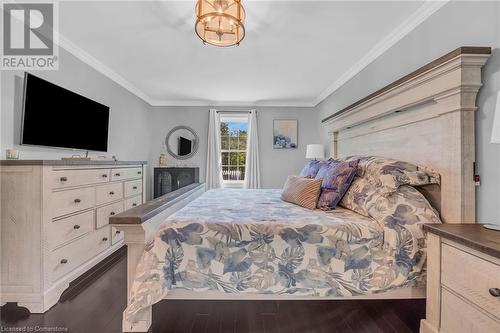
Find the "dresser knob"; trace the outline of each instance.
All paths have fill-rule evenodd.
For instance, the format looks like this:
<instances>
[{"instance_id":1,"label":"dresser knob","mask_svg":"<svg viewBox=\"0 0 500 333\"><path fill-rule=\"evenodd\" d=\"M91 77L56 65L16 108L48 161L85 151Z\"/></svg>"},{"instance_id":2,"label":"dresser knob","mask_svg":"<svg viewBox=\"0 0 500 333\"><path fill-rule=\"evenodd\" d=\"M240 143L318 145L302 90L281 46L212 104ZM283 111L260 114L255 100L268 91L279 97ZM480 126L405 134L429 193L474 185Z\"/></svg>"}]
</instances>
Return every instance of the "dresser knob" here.
<instances>
[{"instance_id":1,"label":"dresser knob","mask_svg":"<svg viewBox=\"0 0 500 333\"><path fill-rule=\"evenodd\" d=\"M137 188L137 186L133 186L133 189L136 190Z\"/></svg>"},{"instance_id":2,"label":"dresser knob","mask_svg":"<svg viewBox=\"0 0 500 333\"><path fill-rule=\"evenodd\" d=\"M108 240L108 238L107 237L103 237L102 240L103 242Z\"/></svg>"},{"instance_id":3,"label":"dresser knob","mask_svg":"<svg viewBox=\"0 0 500 333\"><path fill-rule=\"evenodd\" d=\"M79 229L80 227L80 225L74 225L73 229L74 228L75 229Z\"/></svg>"},{"instance_id":4,"label":"dresser knob","mask_svg":"<svg viewBox=\"0 0 500 333\"><path fill-rule=\"evenodd\" d=\"M492 295L494 297L500 297L500 289L498 288L490 288L489 291L490 295Z\"/></svg>"},{"instance_id":5,"label":"dresser knob","mask_svg":"<svg viewBox=\"0 0 500 333\"><path fill-rule=\"evenodd\" d=\"M67 181L67 177L60 177L60 181L63 182Z\"/></svg>"},{"instance_id":6,"label":"dresser knob","mask_svg":"<svg viewBox=\"0 0 500 333\"><path fill-rule=\"evenodd\" d=\"M141 175L143 173L140 171L138 171L137 174Z\"/></svg>"},{"instance_id":7,"label":"dresser knob","mask_svg":"<svg viewBox=\"0 0 500 333\"><path fill-rule=\"evenodd\" d=\"M65 264L69 261L66 259L61 259L60 263L63 264Z\"/></svg>"},{"instance_id":8,"label":"dresser knob","mask_svg":"<svg viewBox=\"0 0 500 333\"><path fill-rule=\"evenodd\" d=\"M137 205L137 203L133 203L132 206L132 207L136 207Z\"/></svg>"},{"instance_id":9,"label":"dresser knob","mask_svg":"<svg viewBox=\"0 0 500 333\"><path fill-rule=\"evenodd\" d=\"M115 173L115 177L116 176L118 177L122 175L119 173Z\"/></svg>"},{"instance_id":10,"label":"dresser knob","mask_svg":"<svg viewBox=\"0 0 500 333\"><path fill-rule=\"evenodd\" d=\"M119 234L122 232L120 230L115 230L117 231L114 233Z\"/></svg>"},{"instance_id":11,"label":"dresser knob","mask_svg":"<svg viewBox=\"0 0 500 333\"><path fill-rule=\"evenodd\" d=\"M112 191L108 193L110 194L108 195L114 195L115 194L114 191Z\"/></svg>"},{"instance_id":12,"label":"dresser knob","mask_svg":"<svg viewBox=\"0 0 500 333\"><path fill-rule=\"evenodd\" d=\"M110 212L111 217L112 216L115 215L115 212Z\"/></svg>"},{"instance_id":13,"label":"dresser knob","mask_svg":"<svg viewBox=\"0 0 500 333\"><path fill-rule=\"evenodd\" d=\"M106 174L102 174L103 179L104 178L107 178L109 176Z\"/></svg>"},{"instance_id":14,"label":"dresser knob","mask_svg":"<svg viewBox=\"0 0 500 333\"><path fill-rule=\"evenodd\" d=\"M75 199L74 200L75 203L80 203L81 201L81 200L77 198Z\"/></svg>"}]
</instances>

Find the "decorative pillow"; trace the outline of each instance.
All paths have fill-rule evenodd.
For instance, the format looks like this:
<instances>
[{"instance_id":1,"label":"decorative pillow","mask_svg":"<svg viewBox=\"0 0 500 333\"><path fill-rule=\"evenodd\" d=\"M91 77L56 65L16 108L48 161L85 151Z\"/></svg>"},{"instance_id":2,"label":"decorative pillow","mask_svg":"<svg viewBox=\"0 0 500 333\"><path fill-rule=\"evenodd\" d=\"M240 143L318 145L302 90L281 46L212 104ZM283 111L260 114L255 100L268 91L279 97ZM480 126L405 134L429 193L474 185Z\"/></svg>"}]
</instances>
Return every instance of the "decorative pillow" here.
<instances>
[{"instance_id":1,"label":"decorative pillow","mask_svg":"<svg viewBox=\"0 0 500 333\"><path fill-rule=\"evenodd\" d=\"M411 186L407 185L401 185L395 192L388 194L381 193L368 179L356 177L351 186L342 199L341 206L354 211L362 215L371 217L385 226L393 229L401 226L425 223L441 223L439 215L423 195L417 190Z\"/></svg>"},{"instance_id":2,"label":"decorative pillow","mask_svg":"<svg viewBox=\"0 0 500 333\"><path fill-rule=\"evenodd\" d=\"M351 184L356 173L357 163L355 160L349 161L329 160L328 162L322 165L316 175L316 179L323 179L321 187L321 192L317 207L323 210L330 210L335 208L340 201Z\"/></svg>"},{"instance_id":3,"label":"decorative pillow","mask_svg":"<svg viewBox=\"0 0 500 333\"><path fill-rule=\"evenodd\" d=\"M322 179L316 179L306 178L298 176L288 176L286 181L281 195L281 199L288 202L310 209L315 209L318 198L321 188Z\"/></svg>"},{"instance_id":4,"label":"decorative pillow","mask_svg":"<svg viewBox=\"0 0 500 333\"><path fill-rule=\"evenodd\" d=\"M380 195L376 190L375 186L374 186L365 178L361 178L356 176L340 202L339 205L343 207L353 211L361 215L369 217L368 208L368 203L371 202L373 195Z\"/></svg>"},{"instance_id":5,"label":"decorative pillow","mask_svg":"<svg viewBox=\"0 0 500 333\"><path fill-rule=\"evenodd\" d=\"M404 185L418 186L432 184L440 184L440 175L434 171L424 167L419 166L406 162L393 159L373 156L353 156L345 159L345 161L351 161L358 160L357 176L368 179L373 185L377 186L382 193L388 193L395 192L399 186Z\"/></svg>"},{"instance_id":6,"label":"decorative pillow","mask_svg":"<svg viewBox=\"0 0 500 333\"><path fill-rule=\"evenodd\" d=\"M315 178L316 175L321 166L324 162L323 161L311 160L305 166L300 173L299 176L304 177L311 178Z\"/></svg>"},{"instance_id":7,"label":"decorative pillow","mask_svg":"<svg viewBox=\"0 0 500 333\"><path fill-rule=\"evenodd\" d=\"M395 192L388 194L383 194L365 178L355 178L352 185L343 198L340 205L372 218L377 221L384 230L381 247L397 249L394 263L400 272L405 276L410 273L415 262L422 262L418 258L425 258L425 236L420 224L427 223L441 223L438 214L419 191L408 185L401 185ZM384 251L377 252L373 248L374 260L385 261L383 255L375 259L377 253L383 253Z\"/></svg>"}]
</instances>

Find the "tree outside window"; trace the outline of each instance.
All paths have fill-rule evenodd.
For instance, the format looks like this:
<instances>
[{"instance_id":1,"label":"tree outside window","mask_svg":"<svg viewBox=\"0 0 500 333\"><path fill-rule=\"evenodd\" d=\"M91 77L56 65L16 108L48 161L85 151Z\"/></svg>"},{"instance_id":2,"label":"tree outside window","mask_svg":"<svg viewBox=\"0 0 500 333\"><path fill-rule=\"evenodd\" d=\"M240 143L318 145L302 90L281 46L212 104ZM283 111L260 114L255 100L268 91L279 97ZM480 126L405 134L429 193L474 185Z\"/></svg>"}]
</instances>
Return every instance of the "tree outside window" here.
<instances>
[{"instance_id":1,"label":"tree outside window","mask_svg":"<svg viewBox=\"0 0 500 333\"><path fill-rule=\"evenodd\" d=\"M221 118L221 143L222 165L222 174L224 182L242 182L245 178L245 170L247 141L248 125L248 121L233 121L231 120L225 121Z\"/></svg>"}]
</instances>

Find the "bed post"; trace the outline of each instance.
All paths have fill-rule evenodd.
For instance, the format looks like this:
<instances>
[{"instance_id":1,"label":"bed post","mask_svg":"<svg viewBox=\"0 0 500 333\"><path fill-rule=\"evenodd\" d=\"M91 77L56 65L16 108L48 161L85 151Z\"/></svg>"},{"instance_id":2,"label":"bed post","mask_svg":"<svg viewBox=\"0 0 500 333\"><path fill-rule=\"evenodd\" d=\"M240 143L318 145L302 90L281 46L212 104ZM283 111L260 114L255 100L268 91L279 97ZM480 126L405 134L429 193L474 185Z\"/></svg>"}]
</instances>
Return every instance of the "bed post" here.
<instances>
[{"instance_id":1,"label":"bed post","mask_svg":"<svg viewBox=\"0 0 500 333\"><path fill-rule=\"evenodd\" d=\"M131 225L114 225L117 229L124 233L124 242L127 246L127 307L130 303L130 294L136 269L149 238L153 237L156 227L149 221L144 222L146 223ZM152 322L152 307L148 307L143 313L140 319L136 322L132 323L127 320L126 313L126 309L123 314L122 331L125 332L147 332Z\"/></svg>"},{"instance_id":2,"label":"bed post","mask_svg":"<svg viewBox=\"0 0 500 333\"><path fill-rule=\"evenodd\" d=\"M137 266L141 258L147 244L153 241L156 233L161 224L171 215L182 208L205 192L205 185L197 183L180 189L114 216L110 217L110 224L120 231L124 233L124 242L127 247L127 308L130 304L130 293L133 283ZM122 328L123 332L147 332L151 326L152 320L152 308L151 306L143 310L141 317L133 323L128 321L126 315L126 309L123 314Z\"/></svg>"}]
</instances>

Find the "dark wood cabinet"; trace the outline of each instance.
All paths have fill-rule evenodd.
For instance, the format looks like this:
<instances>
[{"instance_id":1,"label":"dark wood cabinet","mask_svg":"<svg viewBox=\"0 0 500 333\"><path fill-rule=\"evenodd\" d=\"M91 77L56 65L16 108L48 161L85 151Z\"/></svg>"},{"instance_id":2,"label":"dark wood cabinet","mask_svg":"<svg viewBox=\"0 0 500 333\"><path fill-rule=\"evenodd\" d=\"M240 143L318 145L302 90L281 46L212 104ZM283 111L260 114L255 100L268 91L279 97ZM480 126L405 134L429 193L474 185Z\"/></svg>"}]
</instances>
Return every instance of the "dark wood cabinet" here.
<instances>
[{"instance_id":1,"label":"dark wood cabinet","mask_svg":"<svg viewBox=\"0 0 500 333\"><path fill-rule=\"evenodd\" d=\"M154 198L156 198L173 191L193 183L199 183L199 167L170 167L162 168L158 167L154 169Z\"/></svg>"}]
</instances>

